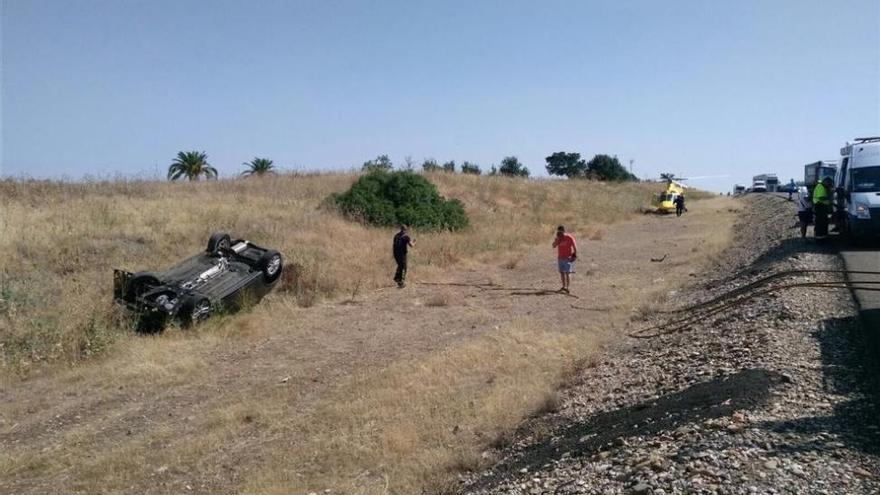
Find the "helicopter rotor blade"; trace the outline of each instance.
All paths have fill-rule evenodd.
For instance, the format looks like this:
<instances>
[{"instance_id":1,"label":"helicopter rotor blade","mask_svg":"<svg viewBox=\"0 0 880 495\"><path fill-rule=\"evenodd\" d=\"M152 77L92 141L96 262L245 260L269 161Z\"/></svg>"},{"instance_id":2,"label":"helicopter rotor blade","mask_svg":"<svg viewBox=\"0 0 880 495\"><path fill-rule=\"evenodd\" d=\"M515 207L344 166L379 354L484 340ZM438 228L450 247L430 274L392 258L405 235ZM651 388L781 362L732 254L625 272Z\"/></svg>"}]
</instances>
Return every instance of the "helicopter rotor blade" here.
<instances>
[{"instance_id":1,"label":"helicopter rotor blade","mask_svg":"<svg viewBox=\"0 0 880 495\"><path fill-rule=\"evenodd\" d=\"M722 175L707 175L703 176L683 177L676 177L677 180L698 180L714 178L728 178L731 176L728 174L724 174Z\"/></svg>"}]
</instances>

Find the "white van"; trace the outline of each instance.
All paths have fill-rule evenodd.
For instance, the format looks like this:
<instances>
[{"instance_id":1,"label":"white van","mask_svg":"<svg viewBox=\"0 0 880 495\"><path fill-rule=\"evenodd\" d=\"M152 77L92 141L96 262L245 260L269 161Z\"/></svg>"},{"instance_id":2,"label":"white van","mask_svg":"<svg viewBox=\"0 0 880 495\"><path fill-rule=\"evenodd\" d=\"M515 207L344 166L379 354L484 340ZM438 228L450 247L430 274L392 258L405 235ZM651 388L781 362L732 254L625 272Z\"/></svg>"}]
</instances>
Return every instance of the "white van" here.
<instances>
[{"instance_id":1,"label":"white van","mask_svg":"<svg viewBox=\"0 0 880 495\"><path fill-rule=\"evenodd\" d=\"M840 151L842 158L835 177L837 217L841 231L854 240L880 236L880 137L870 137L866 138L856 138L853 143L847 143Z\"/></svg>"},{"instance_id":2,"label":"white van","mask_svg":"<svg viewBox=\"0 0 880 495\"><path fill-rule=\"evenodd\" d=\"M767 192L767 185L765 181L763 180L755 180L753 181L752 190L754 192Z\"/></svg>"}]
</instances>

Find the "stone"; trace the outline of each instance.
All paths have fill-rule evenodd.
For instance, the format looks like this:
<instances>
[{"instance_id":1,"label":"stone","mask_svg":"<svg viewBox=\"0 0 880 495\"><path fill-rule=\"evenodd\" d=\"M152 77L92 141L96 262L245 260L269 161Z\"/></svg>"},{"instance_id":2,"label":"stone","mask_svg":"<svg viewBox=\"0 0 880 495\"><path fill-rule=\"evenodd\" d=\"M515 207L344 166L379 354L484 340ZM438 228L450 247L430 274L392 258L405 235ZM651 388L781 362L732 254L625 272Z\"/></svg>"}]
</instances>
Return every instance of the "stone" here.
<instances>
[{"instance_id":1,"label":"stone","mask_svg":"<svg viewBox=\"0 0 880 495\"><path fill-rule=\"evenodd\" d=\"M864 477L870 478L874 476L873 474L866 470L860 467L855 467L857 468L853 469L853 473L859 476Z\"/></svg>"},{"instance_id":2,"label":"stone","mask_svg":"<svg viewBox=\"0 0 880 495\"><path fill-rule=\"evenodd\" d=\"M647 494L651 493L651 486L643 482L641 482L632 487L631 493L636 494Z\"/></svg>"}]
</instances>

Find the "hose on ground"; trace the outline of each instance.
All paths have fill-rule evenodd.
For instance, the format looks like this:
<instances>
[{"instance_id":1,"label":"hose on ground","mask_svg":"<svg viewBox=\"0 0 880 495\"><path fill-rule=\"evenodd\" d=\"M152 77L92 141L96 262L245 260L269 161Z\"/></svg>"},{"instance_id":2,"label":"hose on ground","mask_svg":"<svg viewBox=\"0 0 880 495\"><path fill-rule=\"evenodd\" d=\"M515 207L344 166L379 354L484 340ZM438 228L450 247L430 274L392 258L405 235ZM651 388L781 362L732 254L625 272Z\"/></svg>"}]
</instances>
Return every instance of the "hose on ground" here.
<instances>
[{"instance_id":1,"label":"hose on ground","mask_svg":"<svg viewBox=\"0 0 880 495\"><path fill-rule=\"evenodd\" d=\"M796 288L841 289L858 290L876 292L880 292L880 287L870 284L880 284L880 281L854 281L850 282L842 281L840 282L805 282L779 285L756 291L734 300L709 309L704 309L693 315L659 324L630 333L629 337L639 339L653 338L678 332L683 330L692 324L720 313L739 306L755 298L778 291Z\"/></svg>"},{"instance_id":2,"label":"hose on ground","mask_svg":"<svg viewBox=\"0 0 880 495\"><path fill-rule=\"evenodd\" d=\"M738 296L751 290L770 283L780 278L797 275L827 273L845 275L880 275L880 271L835 270L826 270L804 269L802 270L787 270L774 273L732 290L713 298L687 307L656 312L659 314L672 314L682 312L695 310L705 306L710 306L720 301ZM872 281L862 282L872 284L878 282Z\"/></svg>"}]
</instances>

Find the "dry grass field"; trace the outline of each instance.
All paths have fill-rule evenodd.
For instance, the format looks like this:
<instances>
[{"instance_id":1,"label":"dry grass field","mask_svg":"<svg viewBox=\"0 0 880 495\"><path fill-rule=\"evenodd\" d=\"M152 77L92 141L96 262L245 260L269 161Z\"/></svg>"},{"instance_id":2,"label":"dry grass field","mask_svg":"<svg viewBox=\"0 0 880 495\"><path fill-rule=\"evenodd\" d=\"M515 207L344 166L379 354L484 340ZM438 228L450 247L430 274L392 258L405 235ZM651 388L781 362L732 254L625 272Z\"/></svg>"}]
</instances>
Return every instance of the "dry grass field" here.
<instances>
[{"instance_id":1,"label":"dry grass field","mask_svg":"<svg viewBox=\"0 0 880 495\"><path fill-rule=\"evenodd\" d=\"M322 174L190 183L139 182L56 183L0 181L0 197L4 199L0 219L0 275L0 354L3 370L24 373L59 359L71 364L100 351L128 330L108 302L111 298L111 268L160 269L203 248L212 231L227 231L281 251L286 257L289 275L281 292L303 307L325 298L349 295L387 285L391 231L352 224L320 206L329 193L345 190L357 176L353 174ZM648 201L656 186L541 182L435 173L431 177L444 195L464 200L474 227L465 233L415 234L424 239L415 256L425 271L439 271L459 262L484 262L515 255L524 246L546 237L556 223L565 223L575 229L600 226L624 219Z\"/></svg>"},{"instance_id":2,"label":"dry grass field","mask_svg":"<svg viewBox=\"0 0 880 495\"><path fill-rule=\"evenodd\" d=\"M441 174L429 176L444 195L464 201L473 227L460 233L417 233L408 289L391 289L390 231L351 223L320 205L329 193L343 190L357 177L351 173L196 183L0 183L5 204L0 223L0 324L3 367L0 385L0 493L249 493L448 493L457 473L486 463L485 446L501 441L524 417L554 406L554 391L572 370L590 364L605 341L616 338L635 312L662 299L726 247L737 204L726 197L693 202L683 219L636 215L657 185L518 180ZM173 328L158 336L138 336L111 303L111 268L156 269L201 249L211 231L227 230L284 253L289 274L279 288L250 312L216 319L188 332ZM552 292L559 286L549 243L559 222L577 234L582 251L571 297ZM647 261L666 252L670 254L663 264Z\"/></svg>"}]
</instances>

